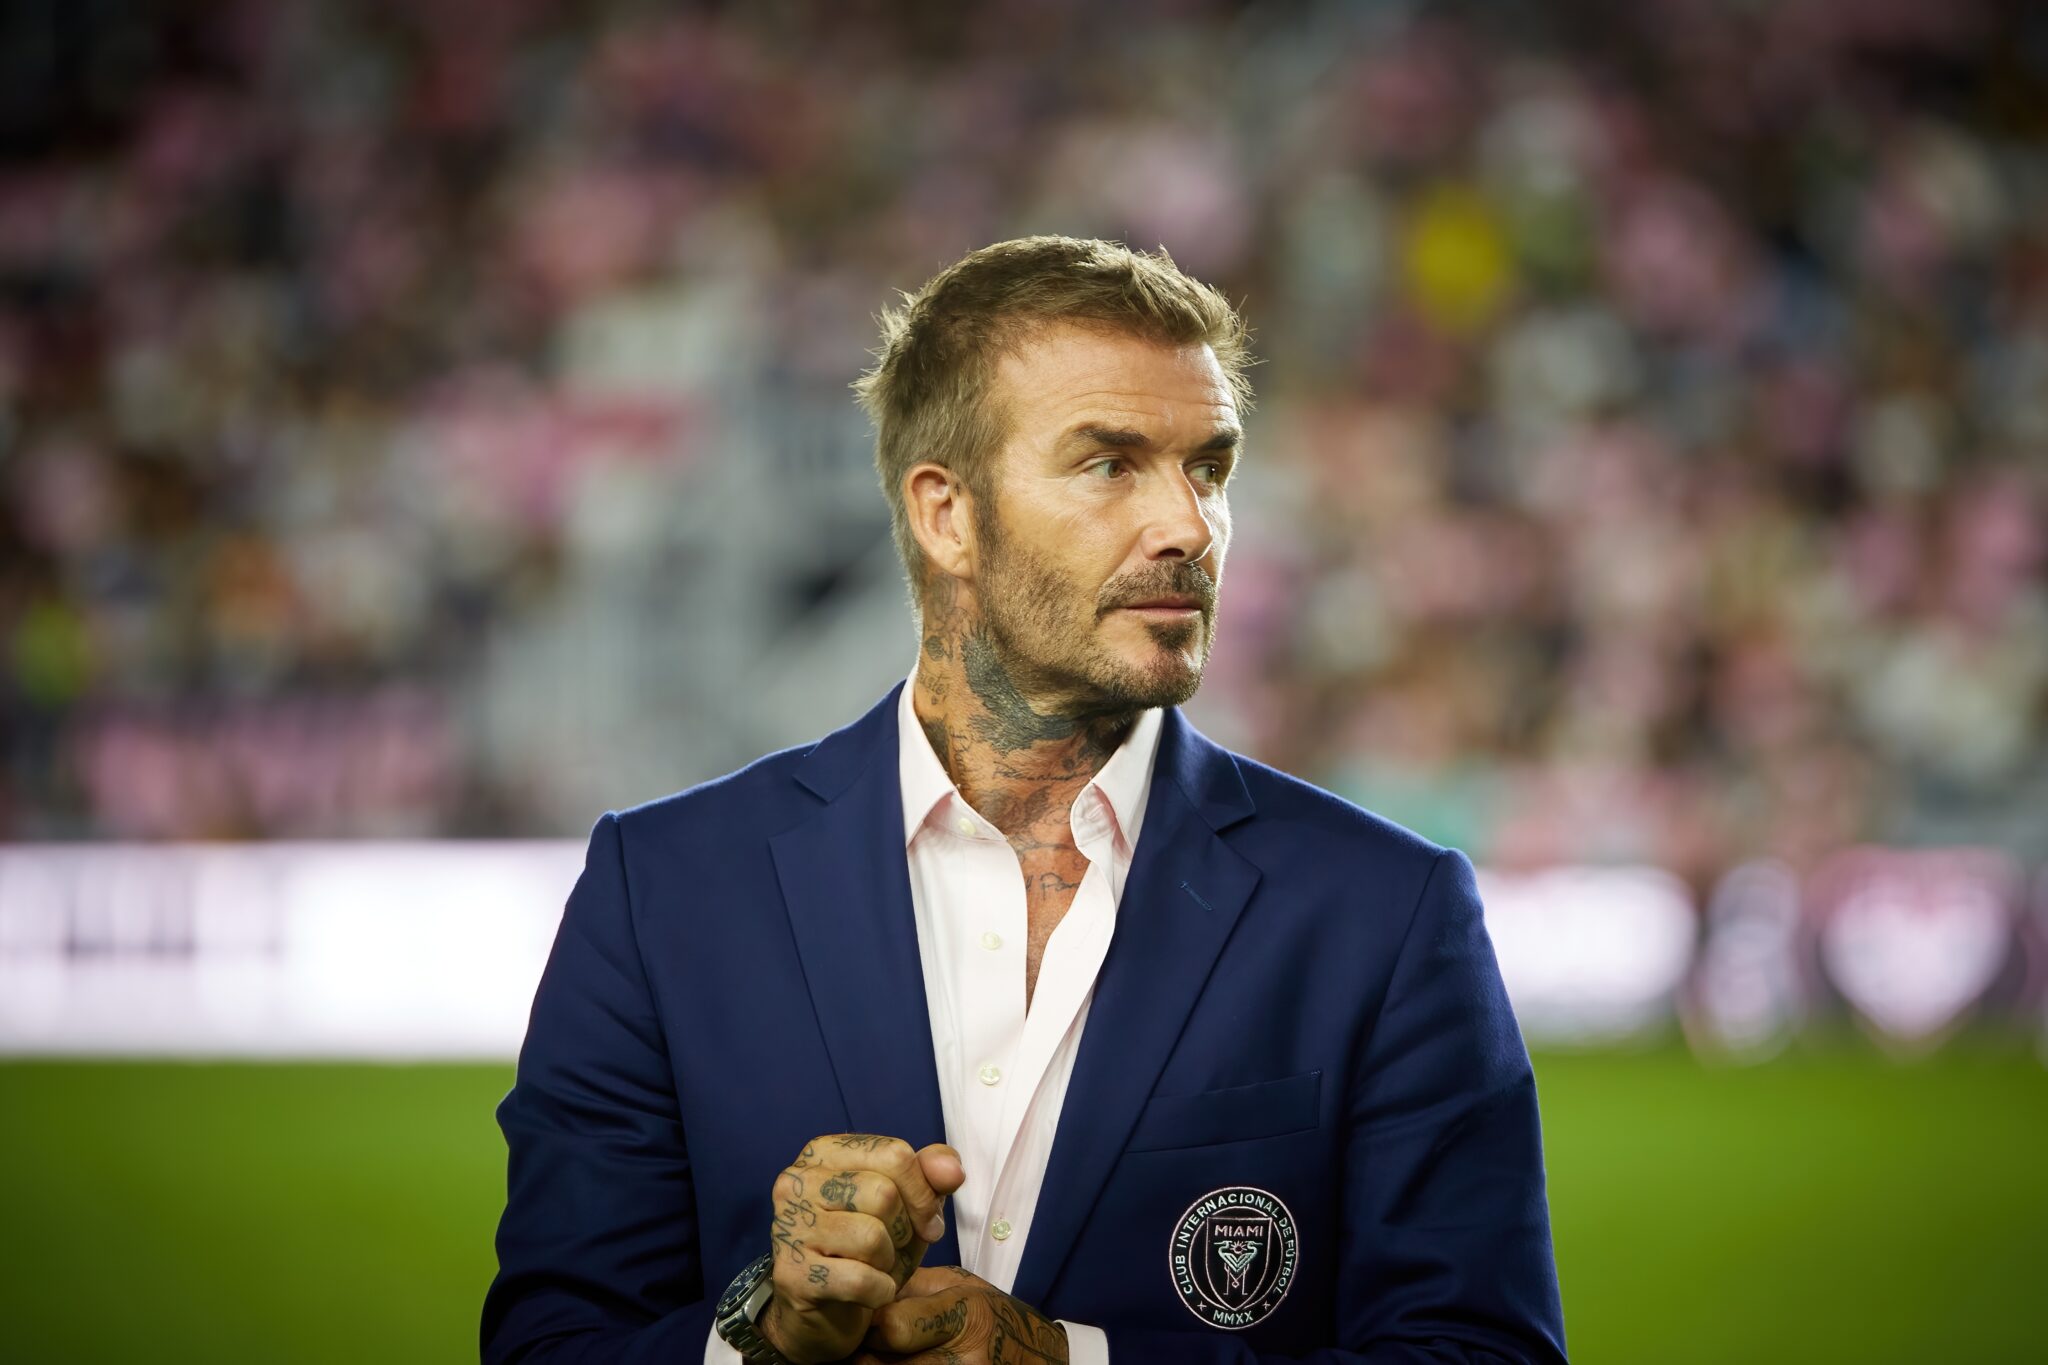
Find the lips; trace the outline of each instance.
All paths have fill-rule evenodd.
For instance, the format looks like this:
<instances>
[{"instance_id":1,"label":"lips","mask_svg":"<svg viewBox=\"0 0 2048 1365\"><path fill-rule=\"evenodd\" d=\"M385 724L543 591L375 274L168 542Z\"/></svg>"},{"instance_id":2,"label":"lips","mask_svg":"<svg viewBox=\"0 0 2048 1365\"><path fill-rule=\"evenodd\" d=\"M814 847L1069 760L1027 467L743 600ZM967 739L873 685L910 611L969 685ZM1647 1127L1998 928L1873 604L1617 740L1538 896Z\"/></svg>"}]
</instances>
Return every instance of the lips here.
<instances>
[{"instance_id":1,"label":"lips","mask_svg":"<svg viewBox=\"0 0 2048 1365\"><path fill-rule=\"evenodd\" d=\"M1182 564L1151 564L1145 569L1111 579L1101 590L1102 605L1097 608L1098 618L1119 610L1158 617L1158 624L1186 613L1198 613L1206 619L1216 611L1216 582L1200 565Z\"/></svg>"}]
</instances>

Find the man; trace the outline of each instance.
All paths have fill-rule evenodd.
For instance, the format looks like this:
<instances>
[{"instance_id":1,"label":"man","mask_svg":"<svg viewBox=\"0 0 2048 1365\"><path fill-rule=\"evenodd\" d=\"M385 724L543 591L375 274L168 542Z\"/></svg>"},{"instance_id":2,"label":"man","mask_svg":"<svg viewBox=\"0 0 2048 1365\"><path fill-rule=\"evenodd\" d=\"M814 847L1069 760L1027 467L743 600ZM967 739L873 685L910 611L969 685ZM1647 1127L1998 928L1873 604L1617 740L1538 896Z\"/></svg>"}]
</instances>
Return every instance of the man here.
<instances>
[{"instance_id":1,"label":"man","mask_svg":"<svg viewBox=\"0 0 2048 1365\"><path fill-rule=\"evenodd\" d=\"M920 619L913 675L854 725L707 785L599 820L536 999L514 1086L497 1112L510 1149L509 1190L482 1330L485 1361L1330 1362L1564 1360L1532 1071L1501 985L1466 858L1205 740L1174 709L1195 691L1209 653L1230 530L1227 487L1243 444L1245 329L1227 302L1166 259L1101 242L1037 236L973 252L885 316L879 364L857 386L878 430L877 459Z\"/></svg>"}]
</instances>

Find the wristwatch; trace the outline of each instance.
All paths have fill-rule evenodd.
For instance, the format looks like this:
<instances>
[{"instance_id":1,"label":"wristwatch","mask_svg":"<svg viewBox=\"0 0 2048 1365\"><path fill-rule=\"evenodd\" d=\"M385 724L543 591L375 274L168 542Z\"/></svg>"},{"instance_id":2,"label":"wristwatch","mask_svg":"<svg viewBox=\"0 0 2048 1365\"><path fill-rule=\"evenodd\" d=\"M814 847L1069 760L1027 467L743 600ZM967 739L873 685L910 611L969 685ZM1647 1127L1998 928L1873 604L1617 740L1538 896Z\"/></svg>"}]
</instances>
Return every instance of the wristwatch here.
<instances>
[{"instance_id":1,"label":"wristwatch","mask_svg":"<svg viewBox=\"0 0 2048 1365\"><path fill-rule=\"evenodd\" d=\"M738 1351L750 1365L793 1365L757 1329L757 1320L773 1294L772 1251L761 1256L743 1269L730 1284L716 1306L714 1326L719 1336Z\"/></svg>"}]
</instances>

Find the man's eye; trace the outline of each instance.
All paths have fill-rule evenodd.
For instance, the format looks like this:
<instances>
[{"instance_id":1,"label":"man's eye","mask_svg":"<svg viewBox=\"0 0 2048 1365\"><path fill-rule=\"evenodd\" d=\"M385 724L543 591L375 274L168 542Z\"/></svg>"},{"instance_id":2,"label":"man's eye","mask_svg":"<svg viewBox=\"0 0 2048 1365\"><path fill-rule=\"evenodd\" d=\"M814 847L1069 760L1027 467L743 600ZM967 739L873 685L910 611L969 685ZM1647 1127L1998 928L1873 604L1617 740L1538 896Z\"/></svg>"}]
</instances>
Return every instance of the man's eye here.
<instances>
[{"instance_id":1,"label":"man's eye","mask_svg":"<svg viewBox=\"0 0 2048 1365\"><path fill-rule=\"evenodd\" d=\"M1207 484L1220 485L1226 477L1225 467L1221 461L1208 461L1194 466L1197 477Z\"/></svg>"},{"instance_id":2,"label":"man's eye","mask_svg":"<svg viewBox=\"0 0 2048 1365\"><path fill-rule=\"evenodd\" d=\"M1097 461L1088 466L1088 472L1102 478L1112 478L1124 471L1124 462L1119 458L1106 458Z\"/></svg>"}]
</instances>

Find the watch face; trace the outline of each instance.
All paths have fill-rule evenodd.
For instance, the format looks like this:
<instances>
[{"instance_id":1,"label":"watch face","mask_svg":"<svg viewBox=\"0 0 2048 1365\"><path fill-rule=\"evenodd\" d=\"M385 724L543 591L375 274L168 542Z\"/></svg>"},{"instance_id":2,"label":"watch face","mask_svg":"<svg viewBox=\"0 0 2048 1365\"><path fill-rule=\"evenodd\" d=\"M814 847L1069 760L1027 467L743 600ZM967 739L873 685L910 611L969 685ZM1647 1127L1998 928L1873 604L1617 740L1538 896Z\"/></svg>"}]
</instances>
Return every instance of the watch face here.
<instances>
[{"instance_id":1,"label":"watch face","mask_svg":"<svg viewBox=\"0 0 2048 1365\"><path fill-rule=\"evenodd\" d=\"M766 1257L751 1264L738 1275L728 1287L717 1306L716 1315L721 1318L729 1316L741 1306L766 1271Z\"/></svg>"}]
</instances>

